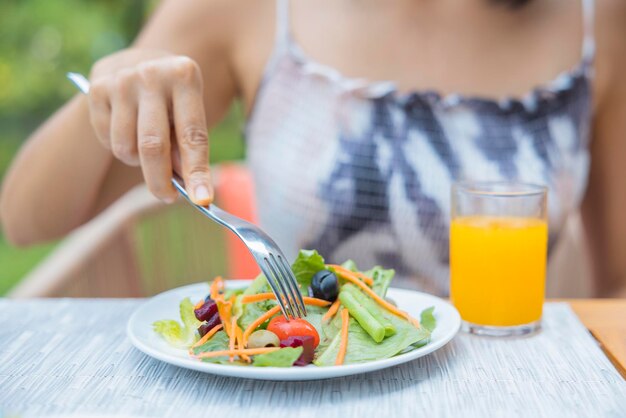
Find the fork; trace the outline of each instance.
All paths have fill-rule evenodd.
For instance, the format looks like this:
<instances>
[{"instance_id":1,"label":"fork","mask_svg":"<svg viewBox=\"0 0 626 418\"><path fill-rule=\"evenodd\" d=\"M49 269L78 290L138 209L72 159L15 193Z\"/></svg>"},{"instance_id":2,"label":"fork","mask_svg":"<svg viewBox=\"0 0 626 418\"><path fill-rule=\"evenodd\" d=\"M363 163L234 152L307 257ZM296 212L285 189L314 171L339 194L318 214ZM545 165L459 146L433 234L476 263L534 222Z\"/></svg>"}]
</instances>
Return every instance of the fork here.
<instances>
[{"instance_id":1,"label":"fork","mask_svg":"<svg viewBox=\"0 0 626 418\"><path fill-rule=\"evenodd\" d=\"M194 203L184 188L182 180L175 172L171 180L173 185L184 198L194 207L204 215L213 221L231 230L245 244L266 278L275 296L283 314L287 318L300 318L307 315L306 309L298 283L283 253L278 246L268 235L255 225L233 215L212 204L206 207ZM89 82L82 74L69 72L66 77L83 93L88 94L90 86Z\"/></svg>"}]
</instances>

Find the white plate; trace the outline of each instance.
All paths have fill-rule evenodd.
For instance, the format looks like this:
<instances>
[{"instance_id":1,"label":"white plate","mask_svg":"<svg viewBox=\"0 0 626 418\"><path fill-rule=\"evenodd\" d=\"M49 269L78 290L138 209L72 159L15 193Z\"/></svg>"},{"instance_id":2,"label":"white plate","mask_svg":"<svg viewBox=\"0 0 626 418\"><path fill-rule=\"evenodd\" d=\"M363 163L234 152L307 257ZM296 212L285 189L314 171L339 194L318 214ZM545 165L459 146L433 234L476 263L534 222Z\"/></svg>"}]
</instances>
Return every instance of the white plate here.
<instances>
[{"instance_id":1,"label":"white plate","mask_svg":"<svg viewBox=\"0 0 626 418\"><path fill-rule=\"evenodd\" d=\"M422 310L431 306L435 307L434 313L437 320L437 326L432 335L431 342L425 346L391 358L359 364L323 367L312 366L284 368L272 367L241 367L208 363L191 358L186 350L173 348L152 330L152 323L157 320L166 319L179 319L179 302L189 296L193 302L208 295L208 285L203 283L185 286L162 293L150 299L136 310L130 318L127 325L127 334L133 345L147 355L170 364L186 368L219 375L245 378L269 380L310 380L332 378L368 372L390 367L410 361L426 355L440 348L450 341L459 330L461 322L460 315L454 307L440 298L420 292L390 288L387 295L396 302L400 308L417 318ZM251 282L242 280L227 281L227 288L246 287Z\"/></svg>"}]
</instances>

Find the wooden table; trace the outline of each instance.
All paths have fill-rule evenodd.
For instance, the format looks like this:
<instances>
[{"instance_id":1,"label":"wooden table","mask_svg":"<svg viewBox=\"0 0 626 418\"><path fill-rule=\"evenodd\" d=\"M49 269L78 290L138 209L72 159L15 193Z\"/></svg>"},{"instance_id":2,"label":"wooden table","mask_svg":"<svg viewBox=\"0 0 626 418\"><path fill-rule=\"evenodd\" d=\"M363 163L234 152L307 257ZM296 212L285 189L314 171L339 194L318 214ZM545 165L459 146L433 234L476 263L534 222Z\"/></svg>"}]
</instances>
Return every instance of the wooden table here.
<instances>
[{"instance_id":1,"label":"wooden table","mask_svg":"<svg viewBox=\"0 0 626 418\"><path fill-rule=\"evenodd\" d=\"M626 299L574 299L567 301L583 323L596 339L599 343L607 356L615 366L622 376L626 379Z\"/></svg>"}]
</instances>

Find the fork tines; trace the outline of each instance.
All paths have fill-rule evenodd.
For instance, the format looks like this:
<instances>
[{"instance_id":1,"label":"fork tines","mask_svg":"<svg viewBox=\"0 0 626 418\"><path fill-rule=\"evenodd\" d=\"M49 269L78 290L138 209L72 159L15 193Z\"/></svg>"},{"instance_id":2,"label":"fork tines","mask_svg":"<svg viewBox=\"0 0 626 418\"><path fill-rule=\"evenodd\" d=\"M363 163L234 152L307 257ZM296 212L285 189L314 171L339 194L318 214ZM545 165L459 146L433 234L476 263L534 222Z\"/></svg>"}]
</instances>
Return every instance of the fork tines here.
<instances>
[{"instance_id":1,"label":"fork tines","mask_svg":"<svg viewBox=\"0 0 626 418\"><path fill-rule=\"evenodd\" d=\"M291 269L285 260L284 256L280 254L275 255L270 253L263 260L266 268L262 269L267 279L270 286L277 297L277 301L285 317L300 318L307 315L306 308L301 293L298 288L298 284Z\"/></svg>"}]
</instances>

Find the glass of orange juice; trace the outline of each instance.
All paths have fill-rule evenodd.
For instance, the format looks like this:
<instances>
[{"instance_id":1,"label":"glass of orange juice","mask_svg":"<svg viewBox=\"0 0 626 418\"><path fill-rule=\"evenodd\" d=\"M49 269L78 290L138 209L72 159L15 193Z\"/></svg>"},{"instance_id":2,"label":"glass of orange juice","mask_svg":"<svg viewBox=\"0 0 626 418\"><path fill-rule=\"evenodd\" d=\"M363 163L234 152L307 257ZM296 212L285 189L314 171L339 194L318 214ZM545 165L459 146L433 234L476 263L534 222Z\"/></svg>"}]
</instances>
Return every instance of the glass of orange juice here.
<instances>
[{"instance_id":1,"label":"glass of orange juice","mask_svg":"<svg viewBox=\"0 0 626 418\"><path fill-rule=\"evenodd\" d=\"M464 330L473 334L499 336L523 335L539 330L544 299L548 233L547 218L547 188L538 185L510 182L461 182L452 186L450 238L450 291L452 301L461 314Z\"/></svg>"}]
</instances>

